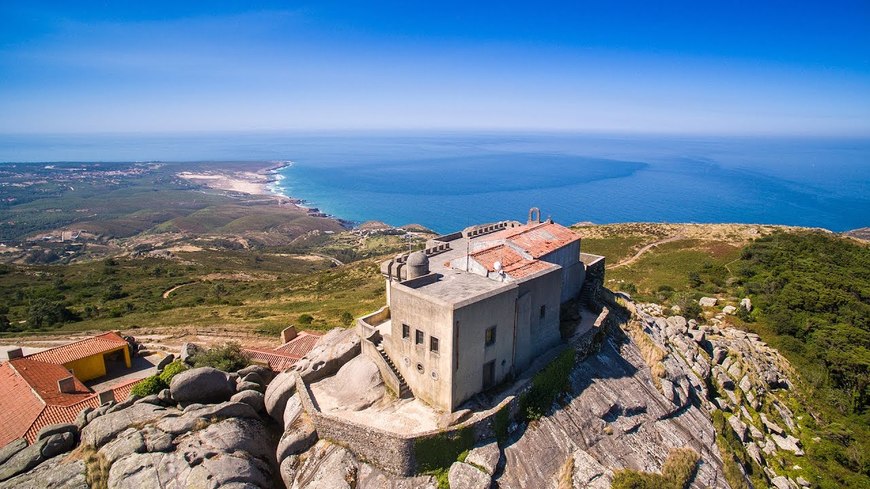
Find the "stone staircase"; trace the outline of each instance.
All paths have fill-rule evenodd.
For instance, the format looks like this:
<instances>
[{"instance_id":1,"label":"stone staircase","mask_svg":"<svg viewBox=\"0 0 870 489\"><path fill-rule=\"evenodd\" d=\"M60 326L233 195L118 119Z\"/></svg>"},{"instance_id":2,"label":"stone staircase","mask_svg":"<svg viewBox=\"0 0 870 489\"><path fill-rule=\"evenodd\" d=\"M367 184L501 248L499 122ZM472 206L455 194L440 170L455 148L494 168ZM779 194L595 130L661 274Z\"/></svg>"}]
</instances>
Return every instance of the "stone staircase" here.
<instances>
[{"instance_id":1,"label":"stone staircase","mask_svg":"<svg viewBox=\"0 0 870 489\"><path fill-rule=\"evenodd\" d=\"M382 338L379 334L373 342L376 349L389 367L399 380L399 389L398 398L408 398L413 397L413 395L405 380L385 351L382 342Z\"/></svg>"}]
</instances>

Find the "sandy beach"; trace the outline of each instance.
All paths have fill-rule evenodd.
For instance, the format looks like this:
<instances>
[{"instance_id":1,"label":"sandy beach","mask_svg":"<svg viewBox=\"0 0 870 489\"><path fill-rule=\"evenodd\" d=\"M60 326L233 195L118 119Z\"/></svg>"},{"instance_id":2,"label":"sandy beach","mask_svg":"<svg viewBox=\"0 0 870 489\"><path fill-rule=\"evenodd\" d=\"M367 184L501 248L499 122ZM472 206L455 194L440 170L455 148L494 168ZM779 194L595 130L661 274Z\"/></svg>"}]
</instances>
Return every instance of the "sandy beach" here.
<instances>
[{"instance_id":1,"label":"sandy beach","mask_svg":"<svg viewBox=\"0 0 870 489\"><path fill-rule=\"evenodd\" d=\"M290 162L276 162L257 171L233 171L220 169L197 172L180 172L175 175L179 177L210 188L256 195L276 195L268 186L275 181L275 171L286 166Z\"/></svg>"}]
</instances>

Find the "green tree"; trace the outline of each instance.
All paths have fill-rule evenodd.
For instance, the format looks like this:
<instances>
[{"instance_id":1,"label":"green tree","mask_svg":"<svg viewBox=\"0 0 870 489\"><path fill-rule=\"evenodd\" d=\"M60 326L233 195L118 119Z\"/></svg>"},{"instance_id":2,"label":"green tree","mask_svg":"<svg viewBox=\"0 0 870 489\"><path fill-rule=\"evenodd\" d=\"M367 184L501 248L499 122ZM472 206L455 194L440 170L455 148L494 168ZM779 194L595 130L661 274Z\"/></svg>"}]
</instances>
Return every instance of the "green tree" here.
<instances>
[{"instance_id":1,"label":"green tree","mask_svg":"<svg viewBox=\"0 0 870 489\"><path fill-rule=\"evenodd\" d=\"M50 326L71 320L75 317L65 306L62 302L52 301L45 298L38 298L33 301L28 312L28 324L31 328L47 326Z\"/></svg>"}]
</instances>

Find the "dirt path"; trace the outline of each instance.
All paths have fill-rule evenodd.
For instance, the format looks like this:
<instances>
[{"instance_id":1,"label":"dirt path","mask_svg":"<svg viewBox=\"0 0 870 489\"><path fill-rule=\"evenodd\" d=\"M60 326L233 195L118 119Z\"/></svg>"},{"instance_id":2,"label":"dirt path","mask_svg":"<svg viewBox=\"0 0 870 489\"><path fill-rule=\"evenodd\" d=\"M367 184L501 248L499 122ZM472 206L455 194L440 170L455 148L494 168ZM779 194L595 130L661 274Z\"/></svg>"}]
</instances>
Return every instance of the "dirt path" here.
<instances>
[{"instance_id":1,"label":"dirt path","mask_svg":"<svg viewBox=\"0 0 870 489\"><path fill-rule=\"evenodd\" d=\"M312 253L312 254L331 261L337 266L342 266L346 264L336 258L324 254L316 253Z\"/></svg>"},{"instance_id":2,"label":"dirt path","mask_svg":"<svg viewBox=\"0 0 870 489\"><path fill-rule=\"evenodd\" d=\"M162 298L164 299L168 299L171 293L182 287L186 286L191 285L196 282L187 282L189 283L184 283L173 287L167 290L162 294Z\"/></svg>"},{"instance_id":3,"label":"dirt path","mask_svg":"<svg viewBox=\"0 0 870 489\"><path fill-rule=\"evenodd\" d=\"M660 245L686 238L681 235L677 235L645 245L636 254L631 257L621 261L608 268L612 269L630 265L637 261L643 254Z\"/></svg>"}]
</instances>

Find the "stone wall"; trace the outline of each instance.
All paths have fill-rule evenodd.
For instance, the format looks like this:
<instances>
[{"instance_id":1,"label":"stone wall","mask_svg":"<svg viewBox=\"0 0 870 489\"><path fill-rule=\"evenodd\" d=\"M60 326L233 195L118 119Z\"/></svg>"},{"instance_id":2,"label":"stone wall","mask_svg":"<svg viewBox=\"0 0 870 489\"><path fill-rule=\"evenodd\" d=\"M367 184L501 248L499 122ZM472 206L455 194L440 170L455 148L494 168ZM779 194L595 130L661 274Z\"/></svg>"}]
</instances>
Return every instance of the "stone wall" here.
<instances>
[{"instance_id":1,"label":"stone wall","mask_svg":"<svg viewBox=\"0 0 870 489\"><path fill-rule=\"evenodd\" d=\"M581 292L581 297L589 306L602 303L601 293L604 288L605 270L605 258L602 256L581 253L580 257L586 268L586 273L584 283Z\"/></svg>"},{"instance_id":2,"label":"stone wall","mask_svg":"<svg viewBox=\"0 0 870 489\"><path fill-rule=\"evenodd\" d=\"M296 383L296 389L301 401L303 408L313 421L319 438L333 441L348 448L361 459L369 461L388 471L400 475L410 475L414 473L415 466L413 458L413 438L408 438L403 436L322 413L311 397L311 392L297 374Z\"/></svg>"}]
</instances>

